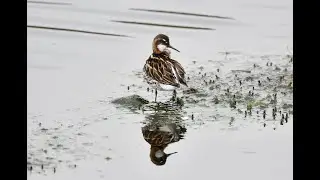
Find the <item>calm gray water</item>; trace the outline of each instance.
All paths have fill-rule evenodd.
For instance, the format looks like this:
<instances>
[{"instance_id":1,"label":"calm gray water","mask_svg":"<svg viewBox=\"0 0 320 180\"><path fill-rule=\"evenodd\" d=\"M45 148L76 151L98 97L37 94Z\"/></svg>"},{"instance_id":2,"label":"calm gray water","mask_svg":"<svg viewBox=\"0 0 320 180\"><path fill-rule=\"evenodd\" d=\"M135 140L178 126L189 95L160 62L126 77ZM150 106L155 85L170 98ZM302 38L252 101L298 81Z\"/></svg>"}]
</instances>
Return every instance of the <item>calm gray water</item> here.
<instances>
[{"instance_id":1,"label":"calm gray water","mask_svg":"<svg viewBox=\"0 0 320 180\"><path fill-rule=\"evenodd\" d=\"M90 0L54 0L50 1L28 1L28 93L28 158L28 179L126 179L130 178L177 179L269 179L292 179L292 106L292 38L292 1L240 0L213 1L207 0L192 1L188 0L137 1L121 0L116 1ZM170 38L171 44L182 52L173 52L172 57L180 62L185 68L187 74L189 87L194 89L183 88L178 91L178 96L184 103L182 107L175 106L153 107L154 94L142 80L142 68L151 51L151 40L159 33L166 33ZM168 126L173 123L187 132L181 132L182 139L167 145L165 153L179 152L170 156L162 166L155 165L150 158L150 145L144 138L142 129L150 131ZM171 98L171 92L158 92L158 101L165 102ZM281 118L288 113L288 123ZM276 116L271 115L276 107ZM152 102L143 105L144 100Z\"/></svg>"}]
</instances>

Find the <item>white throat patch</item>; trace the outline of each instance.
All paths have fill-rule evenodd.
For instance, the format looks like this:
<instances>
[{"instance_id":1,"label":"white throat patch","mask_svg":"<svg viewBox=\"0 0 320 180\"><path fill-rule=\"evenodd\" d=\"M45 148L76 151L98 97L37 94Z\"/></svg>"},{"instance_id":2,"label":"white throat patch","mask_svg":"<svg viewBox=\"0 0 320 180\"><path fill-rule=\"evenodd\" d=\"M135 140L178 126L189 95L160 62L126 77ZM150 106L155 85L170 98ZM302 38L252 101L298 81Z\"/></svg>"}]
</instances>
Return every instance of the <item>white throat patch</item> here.
<instances>
[{"instance_id":1,"label":"white throat patch","mask_svg":"<svg viewBox=\"0 0 320 180\"><path fill-rule=\"evenodd\" d=\"M160 52L164 52L168 54L169 56L171 53L171 52L167 46L162 44L159 44L157 47Z\"/></svg>"},{"instance_id":2,"label":"white throat patch","mask_svg":"<svg viewBox=\"0 0 320 180\"><path fill-rule=\"evenodd\" d=\"M167 46L162 44L159 44L157 47L160 52L162 52L166 50L167 48Z\"/></svg>"},{"instance_id":3,"label":"white throat patch","mask_svg":"<svg viewBox=\"0 0 320 180\"><path fill-rule=\"evenodd\" d=\"M155 153L155 157L160 158L164 156L165 155L164 152L163 152L160 150L159 150Z\"/></svg>"}]
</instances>

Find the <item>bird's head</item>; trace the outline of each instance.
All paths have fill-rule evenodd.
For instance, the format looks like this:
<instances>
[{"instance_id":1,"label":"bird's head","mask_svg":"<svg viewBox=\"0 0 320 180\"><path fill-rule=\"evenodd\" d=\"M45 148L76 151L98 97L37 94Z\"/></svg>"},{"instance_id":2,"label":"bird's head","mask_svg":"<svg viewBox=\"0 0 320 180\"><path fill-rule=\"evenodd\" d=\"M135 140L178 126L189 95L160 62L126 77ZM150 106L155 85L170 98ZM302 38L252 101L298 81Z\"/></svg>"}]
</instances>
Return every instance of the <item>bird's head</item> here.
<instances>
[{"instance_id":1,"label":"bird's head","mask_svg":"<svg viewBox=\"0 0 320 180\"><path fill-rule=\"evenodd\" d=\"M153 52L157 54L166 53L170 54L171 53L169 49L168 48L174 49L175 50L179 52L181 52L175 48L174 47L170 45L170 41L168 36L163 34L158 34L154 39L152 44L153 50Z\"/></svg>"}]
</instances>

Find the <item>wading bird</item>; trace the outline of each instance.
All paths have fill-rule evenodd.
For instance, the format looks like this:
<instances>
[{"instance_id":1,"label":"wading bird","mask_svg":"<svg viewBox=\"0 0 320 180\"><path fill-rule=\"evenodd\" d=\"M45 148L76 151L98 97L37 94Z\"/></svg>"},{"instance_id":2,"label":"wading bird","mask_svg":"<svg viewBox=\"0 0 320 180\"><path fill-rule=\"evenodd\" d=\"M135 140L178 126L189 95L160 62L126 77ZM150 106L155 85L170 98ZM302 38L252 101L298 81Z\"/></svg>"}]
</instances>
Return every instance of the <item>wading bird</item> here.
<instances>
[{"instance_id":1,"label":"wading bird","mask_svg":"<svg viewBox=\"0 0 320 180\"><path fill-rule=\"evenodd\" d=\"M184 69L178 61L171 59L170 55L171 53L170 49L173 49L179 52L181 52L170 45L169 37L163 34L159 34L153 39L152 46L153 52L146 61L143 69L144 75L144 79L155 91L155 103L157 99L157 90L164 91L173 91L175 97L177 87L179 89L181 84L187 86Z\"/></svg>"}]
</instances>

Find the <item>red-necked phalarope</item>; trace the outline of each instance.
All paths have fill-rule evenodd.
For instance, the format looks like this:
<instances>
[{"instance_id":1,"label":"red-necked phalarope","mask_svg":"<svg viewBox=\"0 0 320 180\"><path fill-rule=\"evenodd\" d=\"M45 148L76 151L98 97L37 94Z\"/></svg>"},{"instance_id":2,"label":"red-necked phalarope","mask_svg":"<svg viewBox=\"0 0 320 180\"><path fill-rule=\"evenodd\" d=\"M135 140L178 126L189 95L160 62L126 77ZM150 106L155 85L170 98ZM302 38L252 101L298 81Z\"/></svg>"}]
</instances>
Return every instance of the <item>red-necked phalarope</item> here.
<instances>
[{"instance_id":1,"label":"red-necked phalarope","mask_svg":"<svg viewBox=\"0 0 320 180\"><path fill-rule=\"evenodd\" d=\"M169 49L170 48L180 52L180 51L171 46L169 41L169 37L163 34L159 34L153 39L152 46L153 52L146 61L143 69L144 73L144 78L151 87L155 89L155 102L157 98L157 90L164 91L174 91L174 95L176 89L180 87L180 84L187 86L184 69L178 61L171 59L170 55L171 53Z\"/></svg>"}]
</instances>

